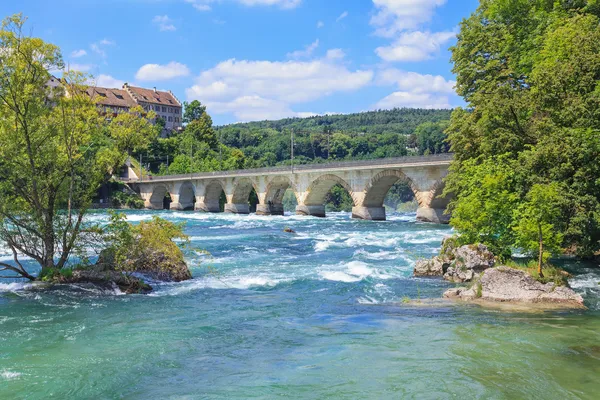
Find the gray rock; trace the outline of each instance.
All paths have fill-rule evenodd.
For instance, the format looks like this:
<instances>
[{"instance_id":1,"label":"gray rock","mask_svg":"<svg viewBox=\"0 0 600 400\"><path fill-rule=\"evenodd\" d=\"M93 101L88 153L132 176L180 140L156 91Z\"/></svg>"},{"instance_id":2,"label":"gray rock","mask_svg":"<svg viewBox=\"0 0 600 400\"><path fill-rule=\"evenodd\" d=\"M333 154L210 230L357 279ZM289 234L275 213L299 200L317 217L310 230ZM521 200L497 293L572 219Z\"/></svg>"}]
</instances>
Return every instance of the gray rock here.
<instances>
[{"instance_id":1,"label":"gray rock","mask_svg":"<svg viewBox=\"0 0 600 400\"><path fill-rule=\"evenodd\" d=\"M454 250L454 259L458 267L463 266L467 269L471 270L480 271L493 267L495 263L495 259L494 254L490 252L486 245L480 244L475 245L468 245L462 246Z\"/></svg>"},{"instance_id":2,"label":"gray rock","mask_svg":"<svg viewBox=\"0 0 600 400\"><path fill-rule=\"evenodd\" d=\"M477 296L477 289L474 285L471 289L457 288L449 290L443 296L447 298L459 298L465 300L472 300L477 298L484 301L546 304L557 304L572 307L583 308L583 298L570 288L549 283L544 284L539 282L524 271L503 266L488 269L482 274L476 285L481 285L481 296Z\"/></svg>"},{"instance_id":3,"label":"gray rock","mask_svg":"<svg viewBox=\"0 0 600 400\"><path fill-rule=\"evenodd\" d=\"M467 288L463 287L458 287L456 288L452 288L445 291L443 295L444 298L459 298L462 292L467 290Z\"/></svg>"},{"instance_id":4,"label":"gray rock","mask_svg":"<svg viewBox=\"0 0 600 400\"><path fill-rule=\"evenodd\" d=\"M476 245L467 245L451 250L449 257L453 258L452 262L444 275L444 279L454 282L460 283L465 282L469 282L478 277L481 272L494 266L495 261L493 253L490 252L486 246L482 244Z\"/></svg>"},{"instance_id":5,"label":"gray rock","mask_svg":"<svg viewBox=\"0 0 600 400\"><path fill-rule=\"evenodd\" d=\"M445 270L448 268L449 264L447 261L440 257L436 256L431 259L417 261L414 268L414 276L443 276Z\"/></svg>"}]
</instances>

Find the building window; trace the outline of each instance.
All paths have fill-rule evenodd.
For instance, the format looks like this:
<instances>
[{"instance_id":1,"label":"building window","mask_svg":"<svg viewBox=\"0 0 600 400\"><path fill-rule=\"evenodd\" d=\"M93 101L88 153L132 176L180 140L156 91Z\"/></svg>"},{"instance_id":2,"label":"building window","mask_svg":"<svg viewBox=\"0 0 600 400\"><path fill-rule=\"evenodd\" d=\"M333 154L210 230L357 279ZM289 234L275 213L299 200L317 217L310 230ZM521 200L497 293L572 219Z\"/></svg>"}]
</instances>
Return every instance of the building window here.
<instances>
[{"instance_id":1,"label":"building window","mask_svg":"<svg viewBox=\"0 0 600 400\"><path fill-rule=\"evenodd\" d=\"M166 113L166 107L163 106L162 108L162 112L165 113Z\"/></svg>"},{"instance_id":2,"label":"building window","mask_svg":"<svg viewBox=\"0 0 600 400\"><path fill-rule=\"evenodd\" d=\"M169 116L168 119L169 122L172 122L173 118L174 117Z\"/></svg>"},{"instance_id":3,"label":"building window","mask_svg":"<svg viewBox=\"0 0 600 400\"><path fill-rule=\"evenodd\" d=\"M160 106L157 105L154 107L155 111L160 111Z\"/></svg>"}]
</instances>

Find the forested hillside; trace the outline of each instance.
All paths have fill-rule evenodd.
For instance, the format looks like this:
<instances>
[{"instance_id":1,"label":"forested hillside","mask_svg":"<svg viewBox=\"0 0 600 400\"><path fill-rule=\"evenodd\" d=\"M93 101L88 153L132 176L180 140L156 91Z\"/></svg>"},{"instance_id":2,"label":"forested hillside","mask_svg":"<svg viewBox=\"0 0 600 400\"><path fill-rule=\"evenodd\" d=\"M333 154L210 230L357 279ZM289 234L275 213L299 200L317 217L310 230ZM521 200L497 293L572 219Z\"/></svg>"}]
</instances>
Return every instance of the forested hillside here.
<instances>
[{"instance_id":1,"label":"forested hillside","mask_svg":"<svg viewBox=\"0 0 600 400\"><path fill-rule=\"evenodd\" d=\"M263 167L289 163L291 157L290 150L291 133L294 133L294 143L295 163L306 163L323 162L327 160L348 160L405 156L409 153L408 149L415 149L419 154L444 152L449 149L443 142L445 138L444 131L450 118L451 110L401 109L392 109L345 115L331 115L234 124L215 128L217 137L222 144L242 150L246 157L252 159L258 166Z\"/></svg>"},{"instance_id":2,"label":"forested hillside","mask_svg":"<svg viewBox=\"0 0 600 400\"><path fill-rule=\"evenodd\" d=\"M333 131L342 131L346 133L374 133L378 134L391 133L409 135L415 132L416 127L425 122L437 122L450 119L451 110L437 110L402 108L403 109L381 110L343 115L328 115L303 118L290 118L273 121L265 121L233 124L215 128L224 133L251 131L259 129L273 129L279 131L293 129L300 132L325 133Z\"/></svg>"}]
</instances>

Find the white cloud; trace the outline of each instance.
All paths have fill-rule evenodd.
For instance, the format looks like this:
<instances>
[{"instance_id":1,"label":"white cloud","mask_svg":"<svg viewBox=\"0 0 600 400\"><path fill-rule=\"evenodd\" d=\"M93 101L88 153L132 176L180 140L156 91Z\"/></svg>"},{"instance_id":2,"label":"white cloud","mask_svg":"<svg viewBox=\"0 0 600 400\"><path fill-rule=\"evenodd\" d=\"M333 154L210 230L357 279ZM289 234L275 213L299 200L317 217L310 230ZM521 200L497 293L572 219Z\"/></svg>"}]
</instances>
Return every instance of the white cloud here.
<instances>
[{"instance_id":1,"label":"white cloud","mask_svg":"<svg viewBox=\"0 0 600 400\"><path fill-rule=\"evenodd\" d=\"M250 6L277 6L285 9L289 9L297 7L301 4L302 0L235 0L243 5Z\"/></svg>"},{"instance_id":2,"label":"white cloud","mask_svg":"<svg viewBox=\"0 0 600 400\"><path fill-rule=\"evenodd\" d=\"M185 65L174 61L165 65L153 64L147 64L142 66L136 73L136 79L142 81L154 81L169 80L174 78L188 76L190 73L190 69Z\"/></svg>"},{"instance_id":3,"label":"white cloud","mask_svg":"<svg viewBox=\"0 0 600 400\"><path fill-rule=\"evenodd\" d=\"M291 9L295 8L301 4L303 0L232 0L240 4L251 7L254 6L275 6L279 7L283 9ZM212 4L221 0L185 0L185 2L190 4L199 11L210 11L212 8Z\"/></svg>"},{"instance_id":4,"label":"white cloud","mask_svg":"<svg viewBox=\"0 0 600 400\"><path fill-rule=\"evenodd\" d=\"M109 75L101 74L92 82L90 82L90 85L99 86L97 87L116 88L120 88L124 85L124 81L114 78Z\"/></svg>"},{"instance_id":5,"label":"white cloud","mask_svg":"<svg viewBox=\"0 0 600 400\"><path fill-rule=\"evenodd\" d=\"M348 11L344 11L336 20L336 22L339 22L344 19L349 15Z\"/></svg>"},{"instance_id":6,"label":"white cloud","mask_svg":"<svg viewBox=\"0 0 600 400\"><path fill-rule=\"evenodd\" d=\"M319 29L324 27L325 25L326 24L322 21L318 21L316 26L318 27L316 28L320 28Z\"/></svg>"},{"instance_id":7,"label":"white cloud","mask_svg":"<svg viewBox=\"0 0 600 400\"><path fill-rule=\"evenodd\" d=\"M296 59L303 58L307 58L311 56L314 51L318 48L319 44L319 39L316 39L315 42L314 42L309 45L305 46L305 50L298 50L287 54L287 57L290 58Z\"/></svg>"},{"instance_id":8,"label":"white cloud","mask_svg":"<svg viewBox=\"0 0 600 400\"><path fill-rule=\"evenodd\" d=\"M196 10L201 11L210 11L211 9L210 3L214 2L212 1L214 0L185 0L185 2L191 4Z\"/></svg>"},{"instance_id":9,"label":"white cloud","mask_svg":"<svg viewBox=\"0 0 600 400\"><path fill-rule=\"evenodd\" d=\"M396 69L388 69L381 71L378 75L378 82L384 84L396 84L399 89L420 93L431 92L447 94L453 94L456 82L452 80L447 80L441 75L420 74L420 73L404 71Z\"/></svg>"},{"instance_id":10,"label":"white cloud","mask_svg":"<svg viewBox=\"0 0 600 400\"><path fill-rule=\"evenodd\" d=\"M169 18L168 15L156 15L152 20L153 23L158 26L159 30L162 31L174 31L177 29L176 28L173 23L172 19Z\"/></svg>"},{"instance_id":11,"label":"white cloud","mask_svg":"<svg viewBox=\"0 0 600 400\"><path fill-rule=\"evenodd\" d=\"M433 33L429 32L414 31L402 33L391 45L377 48L376 52L380 58L388 62L397 61L407 62L416 61L421 61L429 59L438 53L443 45L455 37L457 33L448 31L444 32L437 32Z\"/></svg>"},{"instance_id":12,"label":"white cloud","mask_svg":"<svg viewBox=\"0 0 600 400\"><path fill-rule=\"evenodd\" d=\"M412 30L416 29L422 24L430 21L436 8L445 4L447 0L372 0L378 12L371 18L371 24L377 27L376 34L385 37L392 37L399 32L407 30Z\"/></svg>"},{"instance_id":13,"label":"white cloud","mask_svg":"<svg viewBox=\"0 0 600 400\"><path fill-rule=\"evenodd\" d=\"M327 51L326 56L327 59L332 60L343 59L345 56L345 52L341 49L331 49Z\"/></svg>"},{"instance_id":14,"label":"white cloud","mask_svg":"<svg viewBox=\"0 0 600 400\"><path fill-rule=\"evenodd\" d=\"M103 58L106 58L106 52L105 48L116 44L115 42L107 39L103 39L99 41L91 44L90 46L91 50L98 54L99 55Z\"/></svg>"},{"instance_id":15,"label":"white cloud","mask_svg":"<svg viewBox=\"0 0 600 400\"><path fill-rule=\"evenodd\" d=\"M325 58L309 61L294 61L280 62L264 61L228 60L220 63L213 68L202 72L193 86L186 90L186 96L188 100L198 99L208 106L209 111L217 114L232 113L240 120L245 121L278 118L305 115L292 110L292 104L305 103L338 92L348 92L360 89L371 82L373 78L373 71L351 71L335 60Z\"/></svg>"},{"instance_id":16,"label":"white cloud","mask_svg":"<svg viewBox=\"0 0 600 400\"><path fill-rule=\"evenodd\" d=\"M448 109L453 107L450 104L447 96L438 96L428 93L420 93L399 91L391 94L380 101L373 107L376 109L381 109L404 108L402 107L413 108L440 109Z\"/></svg>"},{"instance_id":17,"label":"white cloud","mask_svg":"<svg viewBox=\"0 0 600 400\"><path fill-rule=\"evenodd\" d=\"M92 68L96 67L92 64L83 64L73 63L69 63L67 66L67 70L74 71L85 72L89 72Z\"/></svg>"},{"instance_id":18,"label":"white cloud","mask_svg":"<svg viewBox=\"0 0 600 400\"><path fill-rule=\"evenodd\" d=\"M70 56L73 58L78 58L87 55L87 54L86 50L82 49L78 50L76 50L72 52Z\"/></svg>"},{"instance_id":19,"label":"white cloud","mask_svg":"<svg viewBox=\"0 0 600 400\"><path fill-rule=\"evenodd\" d=\"M395 84L399 90L391 94L378 102L374 107L386 109L397 107L440 108L452 108L450 101L450 96L454 94L454 87L457 83L452 80L446 80L443 76L437 75L422 74L415 72L411 72L394 69L387 69L378 73L377 82L380 84Z\"/></svg>"}]
</instances>

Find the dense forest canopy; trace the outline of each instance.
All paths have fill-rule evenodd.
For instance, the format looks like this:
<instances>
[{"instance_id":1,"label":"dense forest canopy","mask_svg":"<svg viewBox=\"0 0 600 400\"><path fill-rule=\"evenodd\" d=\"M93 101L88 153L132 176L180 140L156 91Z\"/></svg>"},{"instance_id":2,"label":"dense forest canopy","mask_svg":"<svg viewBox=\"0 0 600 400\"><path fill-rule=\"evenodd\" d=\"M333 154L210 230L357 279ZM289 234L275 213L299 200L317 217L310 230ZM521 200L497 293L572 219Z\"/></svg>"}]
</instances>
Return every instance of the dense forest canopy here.
<instances>
[{"instance_id":1,"label":"dense forest canopy","mask_svg":"<svg viewBox=\"0 0 600 400\"><path fill-rule=\"evenodd\" d=\"M500 254L509 255L516 247L540 258L540 265L553 254L567 251L590 257L600 249L600 103L600 4L597 0L482 0L478 10L462 22L457 44L452 50L458 92L468 103L467 108L454 110L448 132L452 150L456 155L447 184L447 193L452 193L456 199L451 203L452 223L465 242L483 241Z\"/></svg>"}]
</instances>

